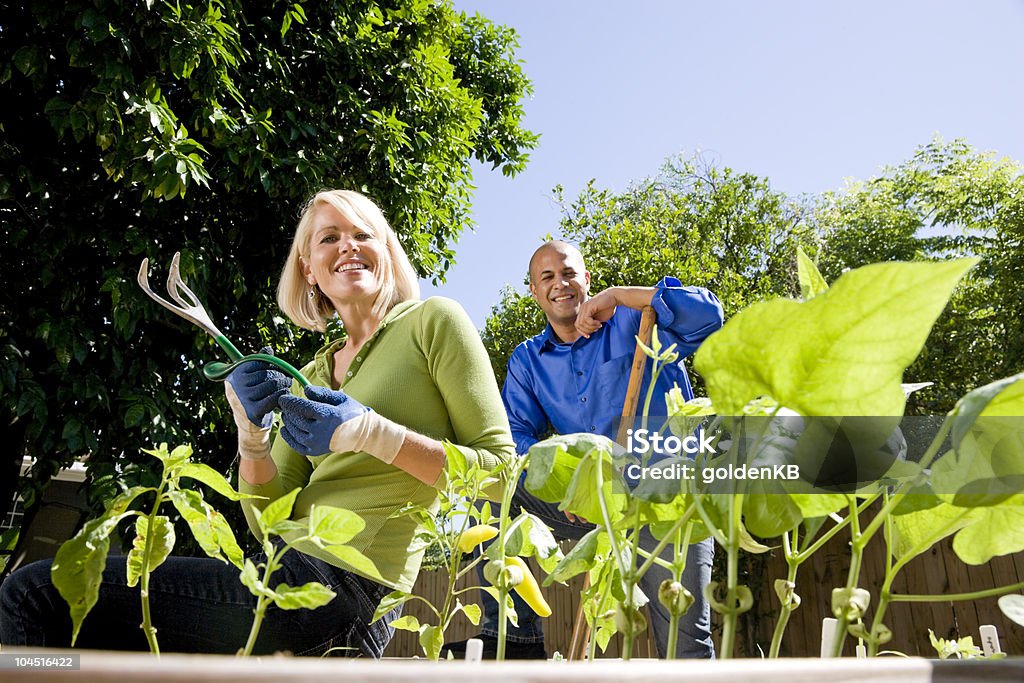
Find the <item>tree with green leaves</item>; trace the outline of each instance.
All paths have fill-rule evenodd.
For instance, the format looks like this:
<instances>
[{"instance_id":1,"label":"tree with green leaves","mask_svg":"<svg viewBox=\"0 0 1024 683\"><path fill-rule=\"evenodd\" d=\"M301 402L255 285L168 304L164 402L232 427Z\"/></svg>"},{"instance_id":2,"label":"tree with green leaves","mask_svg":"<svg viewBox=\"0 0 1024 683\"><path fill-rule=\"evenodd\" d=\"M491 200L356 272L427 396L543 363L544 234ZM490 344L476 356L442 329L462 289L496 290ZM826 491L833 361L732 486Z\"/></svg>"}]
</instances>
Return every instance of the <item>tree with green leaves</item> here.
<instances>
[{"instance_id":1,"label":"tree with green leaves","mask_svg":"<svg viewBox=\"0 0 1024 683\"><path fill-rule=\"evenodd\" d=\"M93 494L106 499L133 470L127 463L144 443L191 441L200 457L223 471L235 454L221 389L201 378L200 363L219 356L210 338L146 300L133 279L143 255L162 266L180 249L182 277L192 286L226 335L250 351L268 343L282 356L305 359L320 340L299 336L279 315L272 295L302 201L319 187L361 189L383 207L420 274L440 280L453 261L455 240L468 225L473 159L512 175L522 170L538 136L523 128L521 102L532 91L517 59L515 31L457 11L445 0L407 0L304 3L273 0L192 0L168 4L151 0L72 0L67 3L3 3L0 18L0 230L4 236L0 259L0 416L6 429L3 483L13 482L23 453L36 457L35 478L40 483L73 458L89 454ZM153 485L153 474L141 468L138 485Z\"/></svg>"},{"instance_id":2,"label":"tree with green leaves","mask_svg":"<svg viewBox=\"0 0 1024 683\"><path fill-rule=\"evenodd\" d=\"M826 278L832 281L844 270L879 261L942 259L965 255L981 256L981 263L966 276L933 329L919 359L907 370L908 381L933 381L935 386L912 395L908 412L930 414L948 412L958 398L973 388L1024 370L1024 246L1024 167L1018 162L973 149L965 140L944 141L938 138L919 148L907 162L886 168L876 178L853 183L841 191L824 193L817 201L812 220L821 237L820 266Z\"/></svg>"}]
</instances>

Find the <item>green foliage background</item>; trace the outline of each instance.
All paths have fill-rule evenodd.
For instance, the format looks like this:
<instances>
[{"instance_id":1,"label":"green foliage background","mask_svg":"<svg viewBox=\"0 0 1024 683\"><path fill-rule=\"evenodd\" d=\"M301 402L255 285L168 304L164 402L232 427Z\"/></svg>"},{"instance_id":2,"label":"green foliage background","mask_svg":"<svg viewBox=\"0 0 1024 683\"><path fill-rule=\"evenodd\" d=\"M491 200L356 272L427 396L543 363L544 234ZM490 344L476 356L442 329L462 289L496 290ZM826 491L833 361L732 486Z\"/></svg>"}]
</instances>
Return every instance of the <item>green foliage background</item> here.
<instances>
[{"instance_id":1,"label":"green foliage background","mask_svg":"<svg viewBox=\"0 0 1024 683\"><path fill-rule=\"evenodd\" d=\"M174 3L134 0L67 1L0 4L0 216L3 245L0 255L0 413L6 430L3 486L12 487L23 453L39 458L33 475L39 484L74 457L89 453L93 495L103 499L130 474L141 446L162 441L193 444L199 458L224 471L234 456L234 438L220 387L201 378L199 362L220 357L209 338L146 299L133 280L143 256L150 256L158 284L174 251L182 250L181 274L205 303L218 326L246 352L272 341L277 353L300 365L320 342L312 335L297 337L276 311L273 295L301 204L316 188L345 187L367 192L386 212L421 275L441 279L452 262L455 240L470 223L471 161L483 161L511 176L523 168L538 136L523 128L521 102L532 90L516 58L517 38L512 30L455 11L443 0L407 0L300 3L271 0L196 0ZM144 466L136 478L151 477Z\"/></svg>"}]
</instances>

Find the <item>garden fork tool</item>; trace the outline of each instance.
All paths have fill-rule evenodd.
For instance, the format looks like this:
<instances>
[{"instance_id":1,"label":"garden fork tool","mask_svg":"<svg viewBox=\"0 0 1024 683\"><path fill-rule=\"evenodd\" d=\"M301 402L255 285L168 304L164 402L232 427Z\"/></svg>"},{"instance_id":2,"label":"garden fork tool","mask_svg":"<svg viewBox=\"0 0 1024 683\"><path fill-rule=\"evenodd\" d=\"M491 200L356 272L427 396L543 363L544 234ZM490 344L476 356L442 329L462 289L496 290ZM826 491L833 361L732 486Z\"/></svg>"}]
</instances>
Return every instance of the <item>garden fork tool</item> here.
<instances>
[{"instance_id":1,"label":"garden fork tool","mask_svg":"<svg viewBox=\"0 0 1024 683\"><path fill-rule=\"evenodd\" d=\"M636 412L647 357L639 342L635 350L627 386L627 390L616 440L621 445L625 444L627 431ZM591 636L589 623L584 614L584 604L582 598L574 622L568 657L569 662L586 659L588 641ZM644 345L650 345L655 316L654 309L650 305L643 308L637 339ZM584 576L583 591L586 591L590 584L589 572Z\"/></svg>"},{"instance_id":2,"label":"garden fork tool","mask_svg":"<svg viewBox=\"0 0 1024 683\"><path fill-rule=\"evenodd\" d=\"M143 259L137 278L138 283L144 292L154 301L208 333L227 354L232 363L210 362L203 367L204 376L208 379L216 381L223 381L233 369L243 362L251 360L260 360L274 365L298 381L303 386L307 386L311 383L294 366L275 356L262 353L243 355L237 348L214 324L205 308L197 297L181 279L179 270L180 252L176 252L172 260L167 281L167 292L176 303L171 303L154 292L148 281L149 258Z\"/></svg>"}]
</instances>

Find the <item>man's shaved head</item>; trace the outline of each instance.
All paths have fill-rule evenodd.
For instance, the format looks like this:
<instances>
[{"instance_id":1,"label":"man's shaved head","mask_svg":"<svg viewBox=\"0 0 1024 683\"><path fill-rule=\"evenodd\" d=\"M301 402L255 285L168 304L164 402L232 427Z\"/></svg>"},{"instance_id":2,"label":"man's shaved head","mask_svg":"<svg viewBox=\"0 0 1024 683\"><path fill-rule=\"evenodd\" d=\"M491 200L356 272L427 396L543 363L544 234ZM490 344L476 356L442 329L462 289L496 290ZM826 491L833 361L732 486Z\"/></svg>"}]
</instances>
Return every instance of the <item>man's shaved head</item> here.
<instances>
[{"instance_id":1,"label":"man's shaved head","mask_svg":"<svg viewBox=\"0 0 1024 683\"><path fill-rule=\"evenodd\" d=\"M562 254L570 258L578 259L581 269L585 271L585 266L583 257L580 251L573 245L561 240L550 240L543 243L534 253L531 257L529 264L529 276L532 283L536 277L535 271L535 265L539 256L549 250Z\"/></svg>"}]
</instances>

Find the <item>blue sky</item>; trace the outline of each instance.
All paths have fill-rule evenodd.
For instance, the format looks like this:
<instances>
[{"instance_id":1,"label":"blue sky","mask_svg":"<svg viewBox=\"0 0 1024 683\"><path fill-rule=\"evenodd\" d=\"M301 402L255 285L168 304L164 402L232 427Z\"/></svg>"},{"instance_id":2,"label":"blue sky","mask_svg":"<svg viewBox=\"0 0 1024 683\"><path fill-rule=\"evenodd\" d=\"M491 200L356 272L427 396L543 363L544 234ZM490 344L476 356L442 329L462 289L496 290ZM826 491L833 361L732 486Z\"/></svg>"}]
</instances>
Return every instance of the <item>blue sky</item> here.
<instances>
[{"instance_id":1,"label":"blue sky","mask_svg":"<svg viewBox=\"0 0 1024 683\"><path fill-rule=\"evenodd\" d=\"M522 290L527 261L545 233L556 233L560 212L551 199L551 188L560 183L572 199L592 177L599 186L622 191L633 181L656 174L666 156L700 151L713 162L768 177L774 188L792 195L841 188L847 178L865 178L902 161L937 134L947 139L963 137L977 148L1024 160L1024 1L986 0L981 2L865 0L853 3L806 0L700 2L635 0L629 3L569 0L454 0L455 7L517 29L521 40L518 54L536 91L525 107L527 127L543 136L525 172L512 180L479 166L475 171L474 215L477 232L464 234L456 248L456 263L440 288L424 284L423 297L440 293L460 301L480 328L506 283Z\"/></svg>"}]
</instances>

